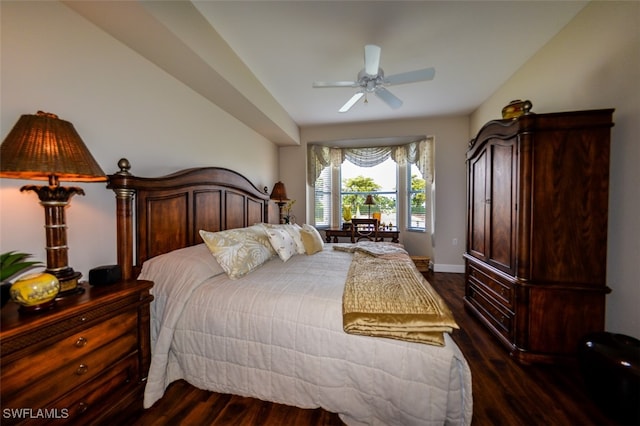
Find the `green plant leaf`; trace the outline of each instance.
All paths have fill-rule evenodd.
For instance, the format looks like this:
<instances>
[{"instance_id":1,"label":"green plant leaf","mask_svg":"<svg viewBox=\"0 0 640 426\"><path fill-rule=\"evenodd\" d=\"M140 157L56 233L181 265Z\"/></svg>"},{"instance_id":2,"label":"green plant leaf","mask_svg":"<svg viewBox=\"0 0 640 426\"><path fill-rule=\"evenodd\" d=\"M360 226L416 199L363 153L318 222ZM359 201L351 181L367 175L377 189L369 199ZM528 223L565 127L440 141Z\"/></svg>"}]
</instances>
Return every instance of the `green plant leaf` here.
<instances>
[{"instance_id":1,"label":"green plant leaf","mask_svg":"<svg viewBox=\"0 0 640 426\"><path fill-rule=\"evenodd\" d=\"M9 266L15 263L23 260L31 256L31 255L24 253L20 253L13 251L6 253L2 255L2 259L0 261L0 266L3 267Z\"/></svg>"},{"instance_id":2,"label":"green plant leaf","mask_svg":"<svg viewBox=\"0 0 640 426\"><path fill-rule=\"evenodd\" d=\"M7 280L19 273L35 267L43 265L42 262L36 261L26 261L24 260L32 256L30 254L12 251L1 254L0 256L0 282Z\"/></svg>"}]
</instances>

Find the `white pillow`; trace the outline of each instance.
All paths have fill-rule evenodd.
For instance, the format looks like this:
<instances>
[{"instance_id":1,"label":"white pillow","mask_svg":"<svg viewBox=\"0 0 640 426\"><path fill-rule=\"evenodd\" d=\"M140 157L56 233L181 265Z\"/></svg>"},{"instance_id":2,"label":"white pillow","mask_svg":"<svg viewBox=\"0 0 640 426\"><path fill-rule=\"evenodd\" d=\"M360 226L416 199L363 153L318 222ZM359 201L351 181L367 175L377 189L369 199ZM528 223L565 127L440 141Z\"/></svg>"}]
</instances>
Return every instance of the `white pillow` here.
<instances>
[{"instance_id":1,"label":"white pillow","mask_svg":"<svg viewBox=\"0 0 640 426\"><path fill-rule=\"evenodd\" d=\"M176 282L184 276L190 276L194 279L200 279L204 277L212 277L226 272L219 264L208 249L205 244L197 244L197 245L175 250L152 258L144 262L141 273L138 279L148 279L154 281L162 280L169 282Z\"/></svg>"},{"instance_id":2,"label":"white pillow","mask_svg":"<svg viewBox=\"0 0 640 426\"><path fill-rule=\"evenodd\" d=\"M286 262L290 258L297 253L297 246L291 235L286 229L278 227L266 227L266 232L273 248L278 254L282 261Z\"/></svg>"},{"instance_id":3,"label":"white pillow","mask_svg":"<svg viewBox=\"0 0 640 426\"><path fill-rule=\"evenodd\" d=\"M247 228L240 228L216 232L211 232L200 230L199 232L203 240L214 257L230 278L235 279L246 275L260 266L275 254L264 228L257 226L252 226Z\"/></svg>"}]
</instances>

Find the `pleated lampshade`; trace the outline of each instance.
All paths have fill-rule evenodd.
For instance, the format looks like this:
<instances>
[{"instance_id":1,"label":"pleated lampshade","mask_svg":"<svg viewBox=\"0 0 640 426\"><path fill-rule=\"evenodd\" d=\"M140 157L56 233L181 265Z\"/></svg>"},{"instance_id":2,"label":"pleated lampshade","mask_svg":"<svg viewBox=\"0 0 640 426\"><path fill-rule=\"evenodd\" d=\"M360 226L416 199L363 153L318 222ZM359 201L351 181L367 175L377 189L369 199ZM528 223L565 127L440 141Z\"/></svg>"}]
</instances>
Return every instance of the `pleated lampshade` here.
<instances>
[{"instance_id":1,"label":"pleated lampshade","mask_svg":"<svg viewBox=\"0 0 640 426\"><path fill-rule=\"evenodd\" d=\"M0 177L35 180L50 180L54 176L56 180L82 182L93 182L106 181L106 175L91 154L72 124L67 121L60 119L54 114L39 111L34 115L22 115L5 139L0 147Z\"/></svg>"},{"instance_id":2,"label":"pleated lampshade","mask_svg":"<svg viewBox=\"0 0 640 426\"><path fill-rule=\"evenodd\" d=\"M280 181L278 181L274 186L272 191L270 195L270 199L280 202L288 201L288 196L287 198L286 190L284 184Z\"/></svg>"}]
</instances>

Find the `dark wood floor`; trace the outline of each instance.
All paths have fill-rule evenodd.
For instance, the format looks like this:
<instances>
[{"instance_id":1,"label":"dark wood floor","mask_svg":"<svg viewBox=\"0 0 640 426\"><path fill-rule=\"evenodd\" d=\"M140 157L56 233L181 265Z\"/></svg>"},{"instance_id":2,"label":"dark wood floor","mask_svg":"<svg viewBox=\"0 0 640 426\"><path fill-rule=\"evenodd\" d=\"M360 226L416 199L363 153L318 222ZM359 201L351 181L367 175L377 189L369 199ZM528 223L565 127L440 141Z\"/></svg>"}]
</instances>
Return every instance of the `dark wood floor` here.
<instances>
[{"instance_id":1,"label":"dark wood floor","mask_svg":"<svg viewBox=\"0 0 640 426\"><path fill-rule=\"evenodd\" d=\"M454 332L453 337L469 362L473 378L474 412L472 426L525 425L570 426L615 425L614 421L607 417L590 399L585 389L577 367L572 365L554 366L544 365L522 366L514 362L498 343L463 307L463 274L428 273L427 278L449 304L461 329ZM236 396L212 393L197 389L182 381L171 384L164 397L131 423L138 425L274 425L343 425L336 415L320 409L306 410Z\"/></svg>"}]
</instances>

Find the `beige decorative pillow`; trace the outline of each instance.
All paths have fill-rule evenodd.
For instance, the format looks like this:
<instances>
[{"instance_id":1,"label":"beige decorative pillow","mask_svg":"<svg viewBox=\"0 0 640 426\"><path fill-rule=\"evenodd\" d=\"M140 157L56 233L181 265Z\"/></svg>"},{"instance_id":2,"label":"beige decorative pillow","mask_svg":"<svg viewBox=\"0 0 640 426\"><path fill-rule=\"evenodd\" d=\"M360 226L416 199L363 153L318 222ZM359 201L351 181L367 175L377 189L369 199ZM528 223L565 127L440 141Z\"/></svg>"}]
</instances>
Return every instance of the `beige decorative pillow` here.
<instances>
[{"instance_id":1,"label":"beige decorative pillow","mask_svg":"<svg viewBox=\"0 0 640 426\"><path fill-rule=\"evenodd\" d=\"M305 223L300 231L301 238L305 248L305 253L308 255L312 255L323 250L324 248L324 243L318 231L313 227Z\"/></svg>"},{"instance_id":2,"label":"beige decorative pillow","mask_svg":"<svg viewBox=\"0 0 640 426\"><path fill-rule=\"evenodd\" d=\"M290 258L297 253L297 246L289 232L285 229L280 227L266 227L266 232L269 238L269 240L273 248L278 254L282 261L286 262Z\"/></svg>"},{"instance_id":3,"label":"beige decorative pillow","mask_svg":"<svg viewBox=\"0 0 640 426\"><path fill-rule=\"evenodd\" d=\"M267 229L283 229L287 231L291 236L296 245L296 252L299 254L305 254L305 248L302 242L300 234L301 228L298 224L273 224L263 223L263 226Z\"/></svg>"},{"instance_id":4,"label":"beige decorative pillow","mask_svg":"<svg viewBox=\"0 0 640 426\"><path fill-rule=\"evenodd\" d=\"M275 253L263 228L259 226L252 226L247 228L239 228L230 230L215 232L211 232L200 230L199 232L203 240L212 254L230 278L236 279L245 275L256 269L272 257Z\"/></svg>"}]
</instances>

